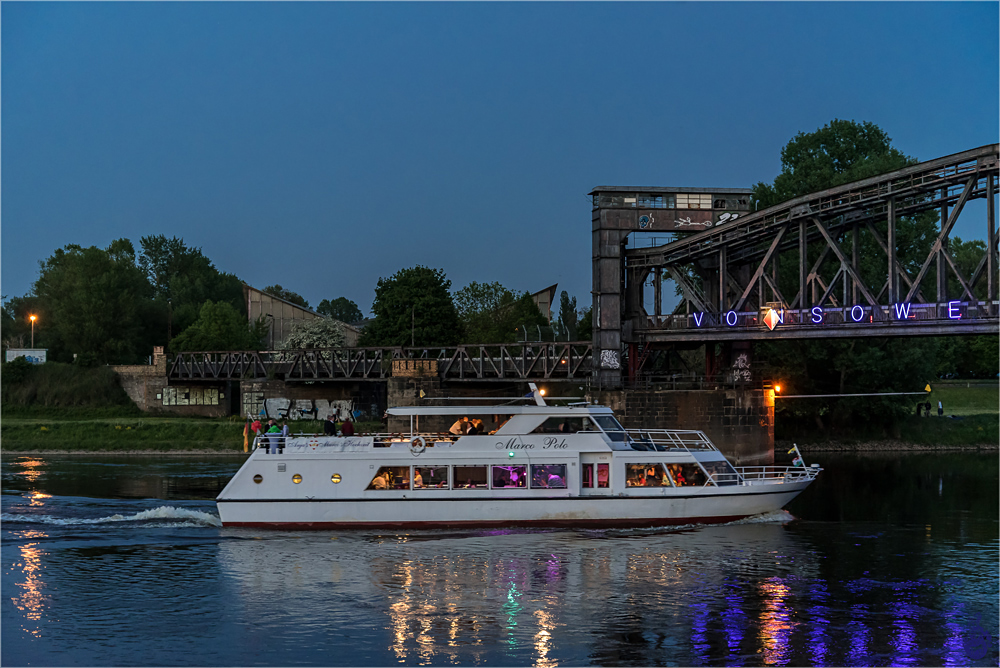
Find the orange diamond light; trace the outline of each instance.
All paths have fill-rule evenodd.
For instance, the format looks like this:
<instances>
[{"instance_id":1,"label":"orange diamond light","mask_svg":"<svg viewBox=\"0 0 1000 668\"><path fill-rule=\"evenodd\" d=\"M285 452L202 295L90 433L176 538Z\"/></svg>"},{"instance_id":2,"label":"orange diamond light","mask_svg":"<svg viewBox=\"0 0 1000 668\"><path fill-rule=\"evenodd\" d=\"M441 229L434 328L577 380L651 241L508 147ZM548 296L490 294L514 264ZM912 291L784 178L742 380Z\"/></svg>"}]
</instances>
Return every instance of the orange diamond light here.
<instances>
[{"instance_id":1,"label":"orange diamond light","mask_svg":"<svg viewBox=\"0 0 1000 668\"><path fill-rule=\"evenodd\" d=\"M773 309L769 309L763 320L771 332L779 322L779 317Z\"/></svg>"}]
</instances>

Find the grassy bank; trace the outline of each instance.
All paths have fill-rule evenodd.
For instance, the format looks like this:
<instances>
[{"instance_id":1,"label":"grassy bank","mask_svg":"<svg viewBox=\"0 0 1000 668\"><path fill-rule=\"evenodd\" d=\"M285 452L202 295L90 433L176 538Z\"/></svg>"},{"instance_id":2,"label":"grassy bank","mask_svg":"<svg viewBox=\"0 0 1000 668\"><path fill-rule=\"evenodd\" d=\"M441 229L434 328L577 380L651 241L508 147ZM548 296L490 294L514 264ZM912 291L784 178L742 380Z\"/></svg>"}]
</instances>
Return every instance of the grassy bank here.
<instances>
[{"instance_id":1,"label":"grassy bank","mask_svg":"<svg viewBox=\"0 0 1000 668\"><path fill-rule=\"evenodd\" d=\"M945 383L931 383L932 390L924 401L932 403L932 414L937 415L937 402L941 402L946 415L953 415L964 416L969 415L1000 414L1000 384L973 384L977 381L956 381Z\"/></svg>"},{"instance_id":2,"label":"grassy bank","mask_svg":"<svg viewBox=\"0 0 1000 668\"><path fill-rule=\"evenodd\" d=\"M102 452L125 452L148 451L156 452L201 451L224 453L243 453L243 422L238 418L206 418L102 415L100 410L49 411L44 415L32 415L33 411L20 411L12 413L5 410L0 428L0 446L4 453L35 451ZM302 421L289 424L292 433L323 433L322 423L317 421ZM358 431L378 431L379 423L365 424L358 424Z\"/></svg>"}]
</instances>

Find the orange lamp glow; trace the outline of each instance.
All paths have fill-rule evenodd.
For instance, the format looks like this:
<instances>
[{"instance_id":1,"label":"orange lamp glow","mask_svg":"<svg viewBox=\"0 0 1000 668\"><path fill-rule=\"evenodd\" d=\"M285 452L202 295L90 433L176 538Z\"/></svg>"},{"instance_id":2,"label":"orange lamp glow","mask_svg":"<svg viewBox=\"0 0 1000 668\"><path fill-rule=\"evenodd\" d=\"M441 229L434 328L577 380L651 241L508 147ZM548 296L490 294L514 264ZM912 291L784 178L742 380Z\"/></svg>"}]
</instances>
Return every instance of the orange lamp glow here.
<instances>
[{"instance_id":1,"label":"orange lamp glow","mask_svg":"<svg viewBox=\"0 0 1000 668\"><path fill-rule=\"evenodd\" d=\"M34 315L30 315L29 318L32 323L36 320L37 317Z\"/></svg>"},{"instance_id":2,"label":"orange lamp glow","mask_svg":"<svg viewBox=\"0 0 1000 668\"><path fill-rule=\"evenodd\" d=\"M780 393L781 389L781 386L779 385L775 385L774 388L775 394Z\"/></svg>"}]
</instances>

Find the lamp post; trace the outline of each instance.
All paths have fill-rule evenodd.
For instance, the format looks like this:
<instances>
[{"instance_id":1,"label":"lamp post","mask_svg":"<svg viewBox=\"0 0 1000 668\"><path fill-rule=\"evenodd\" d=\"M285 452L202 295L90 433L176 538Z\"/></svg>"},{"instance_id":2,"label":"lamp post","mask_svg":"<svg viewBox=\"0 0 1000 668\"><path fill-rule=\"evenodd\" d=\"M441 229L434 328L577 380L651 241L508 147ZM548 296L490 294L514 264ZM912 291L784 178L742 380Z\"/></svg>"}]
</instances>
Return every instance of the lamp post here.
<instances>
[{"instance_id":1,"label":"lamp post","mask_svg":"<svg viewBox=\"0 0 1000 668\"><path fill-rule=\"evenodd\" d=\"M31 322L31 348L34 349L34 324L37 318L37 315L30 315L29 318Z\"/></svg>"}]
</instances>

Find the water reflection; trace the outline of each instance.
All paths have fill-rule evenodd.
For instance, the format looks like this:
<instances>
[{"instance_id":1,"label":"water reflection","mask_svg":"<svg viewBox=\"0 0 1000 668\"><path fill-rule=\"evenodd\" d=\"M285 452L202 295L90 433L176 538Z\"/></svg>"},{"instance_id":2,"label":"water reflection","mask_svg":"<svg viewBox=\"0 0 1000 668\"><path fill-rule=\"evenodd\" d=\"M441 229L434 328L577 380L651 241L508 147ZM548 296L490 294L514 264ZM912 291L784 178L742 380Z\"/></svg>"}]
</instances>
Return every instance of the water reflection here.
<instances>
[{"instance_id":1,"label":"water reflection","mask_svg":"<svg viewBox=\"0 0 1000 668\"><path fill-rule=\"evenodd\" d=\"M45 597L43 590L45 586L42 577L44 552L36 541L19 546L21 563L14 566L19 567L24 579L16 584L20 593L12 599L15 608L21 612L24 622L22 626L23 631L35 638L41 638L42 632L39 624L45 610ZM48 534L35 530L20 532L20 538L29 540L46 538Z\"/></svg>"},{"instance_id":2,"label":"water reflection","mask_svg":"<svg viewBox=\"0 0 1000 668\"><path fill-rule=\"evenodd\" d=\"M765 663L782 665L787 662L788 642L790 632L789 615L784 604L785 599L789 594L789 589L780 578L772 577L761 583L758 589L764 602L764 611L760 618L760 639Z\"/></svg>"}]
</instances>

